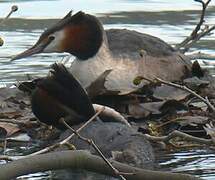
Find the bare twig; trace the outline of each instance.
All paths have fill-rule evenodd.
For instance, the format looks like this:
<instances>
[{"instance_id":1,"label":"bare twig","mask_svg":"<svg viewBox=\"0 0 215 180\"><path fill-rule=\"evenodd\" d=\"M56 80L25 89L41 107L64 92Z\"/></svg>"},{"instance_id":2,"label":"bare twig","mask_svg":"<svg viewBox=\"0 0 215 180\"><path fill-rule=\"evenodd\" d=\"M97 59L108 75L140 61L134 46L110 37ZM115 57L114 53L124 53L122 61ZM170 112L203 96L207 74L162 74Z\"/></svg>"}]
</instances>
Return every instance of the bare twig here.
<instances>
[{"instance_id":1,"label":"bare twig","mask_svg":"<svg viewBox=\"0 0 215 180\"><path fill-rule=\"evenodd\" d=\"M147 139L151 141L158 142L162 141L166 143L170 141L172 139L178 137L183 138L184 140L196 142L201 144L212 145L215 143L211 140L213 139L208 139L200 138L184 133L177 130L175 130L169 134L165 136L155 137L157 136L152 136L148 134L144 134L143 136L147 138Z\"/></svg>"},{"instance_id":2,"label":"bare twig","mask_svg":"<svg viewBox=\"0 0 215 180\"><path fill-rule=\"evenodd\" d=\"M193 39L197 36L198 32L203 24L204 22L204 20L206 9L211 0L208 0L206 3L202 0L196 0L194 1L198 2L202 4L202 12L200 18L200 20L196 27L191 34L191 38Z\"/></svg>"},{"instance_id":3,"label":"bare twig","mask_svg":"<svg viewBox=\"0 0 215 180\"><path fill-rule=\"evenodd\" d=\"M195 43L202 37L208 34L210 33L208 32L210 32L215 28L210 28L208 29L212 29L208 31L206 27L202 32L199 33L199 30L200 32L202 26L204 23L204 19L206 11L206 10L208 6L211 1L212 0L208 0L205 2L202 0L193 0L200 3L201 3L202 7L202 10L199 22L198 23L194 29L191 33L190 36L189 36L180 43L177 46L176 44L176 48L177 50L181 50L181 48L183 48L182 52L184 53L184 52L188 51L191 46Z\"/></svg>"},{"instance_id":4,"label":"bare twig","mask_svg":"<svg viewBox=\"0 0 215 180\"><path fill-rule=\"evenodd\" d=\"M69 129L80 139L86 142L94 148L95 150L100 156L107 164L113 171L115 174L119 176L122 180L126 180L124 176L114 167L104 155L99 148L92 139L89 139L82 136L75 130L67 124L64 120L64 118L60 118L62 119L60 120L62 124L63 124Z\"/></svg>"},{"instance_id":5,"label":"bare twig","mask_svg":"<svg viewBox=\"0 0 215 180\"><path fill-rule=\"evenodd\" d=\"M163 80L159 78L156 78L156 80L164 84L174 87L181 89L188 92L196 97L205 103L209 108L211 110L214 112L215 112L215 108L210 102L207 98L204 98L199 95L195 92L185 86L184 86L170 82Z\"/></svg>"},{"instance_id":6,"label":"bare twig","mask_svg":"<svg viewBox=\"0 0 215 180\"><path fill-rule=\"evenodd\" d=\"M213 31L215 29L215 25L213 26L210 27L210 29L207 25L202 31L203 32L201 32L197 35L195 39L185 45L184 48L183 52L187 52L193 45L203 37L207 35L210 35L211 31Z\"/></svg>"},{"instance_id":7,"label":"bare twig","mask_svg":"<svg viewBox=\"0 0 215 180\"><path fill-rule=\"evenodd\" d=\"M44 153L49 152L57 148L58 147L59 147L66 143L76 135L74 133L72 134L60 142L57 143L53 145L47 147L43 149L33 153L26 156L25 157L33 156L35 155ZM102 108L93 116L85 123L78 129L77 128L77 132L79 132L83 129L97 117L99 117L97 116L105 110L105 106L104 108Z\"/></svg>"},{"instance_id":8,"label":"bare twig","mask_svg":"<svg viewBox=\"0 0 215 180\"><path fill-rule=\"evenodd\" d=\"M158 128L160 128L164 126L173 122L178 121L177 117L176 119L172 119L165 122L156 126L156 130Z\"/></svg>"}]
</instances>

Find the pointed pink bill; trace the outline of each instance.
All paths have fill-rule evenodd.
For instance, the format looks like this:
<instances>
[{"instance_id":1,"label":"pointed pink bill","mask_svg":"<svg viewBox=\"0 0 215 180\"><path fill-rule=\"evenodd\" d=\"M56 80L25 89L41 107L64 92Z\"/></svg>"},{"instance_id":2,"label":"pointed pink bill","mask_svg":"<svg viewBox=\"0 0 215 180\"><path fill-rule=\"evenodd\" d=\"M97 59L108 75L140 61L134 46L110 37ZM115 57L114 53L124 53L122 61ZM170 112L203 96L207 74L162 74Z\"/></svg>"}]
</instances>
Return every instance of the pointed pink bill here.
<instances>
[{"instance_id":1,"label":"pointed pink bill","mask_svg":"<svg viewBox=\"0 0 215 180\"><path fill-rule=\"evenodd\" d=\"M19 54L12 57L11 60L12 61L19 59L25 58L38 53L42 52L44 48L44 47L40 45L38 46L34 46L27 50Z\"/></svg>"},{"instance_id":2,"label":"pointed pink bill","mask_svg":"<svg viewBox=\"0 0 215 180\"><path fill-rule=\"evenodd\" d=\"M11 58L11 62L12 61L28 57L32 55L37 54L43 52L44 48L54 39L50 38L48 40L44 42L40 42L38 41L34 46L27 50L19 54L14 56L14 57Z\"/></svg>"}]
</instances>

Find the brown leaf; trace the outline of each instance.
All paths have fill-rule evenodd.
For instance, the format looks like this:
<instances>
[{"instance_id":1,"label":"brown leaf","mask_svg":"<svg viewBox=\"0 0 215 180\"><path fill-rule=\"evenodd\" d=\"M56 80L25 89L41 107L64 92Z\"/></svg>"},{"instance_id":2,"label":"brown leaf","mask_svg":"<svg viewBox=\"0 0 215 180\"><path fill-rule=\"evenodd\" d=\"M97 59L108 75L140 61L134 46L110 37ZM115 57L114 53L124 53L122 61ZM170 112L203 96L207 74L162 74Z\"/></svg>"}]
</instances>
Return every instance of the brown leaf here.
<instances>
[{"instance_id":1,"label":"brown leaf","mask_svg":"<svg viewBox=\"0 0 215 180\"><path fill-rule=\"evenodd\" d=\"M129 104L128 107L129 115L130 115L135 118L144 118L151 114L151 112L143 107L141 104Z\"/></svg>"},{"instance_id":2,"label":"brown leaf","mask_svg":"<svg viewBox=\"0 0 215 180\"><path fill-rule=\"evenodd\" d=\"M160 111L163 113L172 113L170 114L180 111L186 111L188 110L187 106L180 102L180 101L173 100L169 100L167 101L163 103L165 104L161 104L163 105L159 108L159 112Z\"/></svg>"},{"instance_id":3,"label":"brown leaf","mask_svg":"<svg viewBox=\"0 0 215 180\"><path fill-rule=\"evenodd\" d=\"M171 112L176 111L186 110L187 108L184 104L178 101L172 100L169 100L167 101L154 102L146 103L139 104L146 112L146 110L148 111L152 114L156 115L157 113L157 115L163 113L165 113L171 111Z\"/></svg>"},{"instance_id":4,"label":"brown leaf","mask_svg":"<svg viewBox=\"0 0 215 180\"><path fill-rule=\"evenodd\" d=\"M197 77L191 77L193 78L188 78L183 80L184 84L189 88L193 90L199 90L200 87L204 87L208 86L210 82L208 81L202 80Z\"/></svg>"},{"instance_id":5,"label":"brown leaf","mask_svg":"<svg viewBox=\"0 0 215 180\"><path fill-rule=\"evenodd\" d=\"M161 112L159 110L161 107L166 101L161 101L159 102L153 102L137 104L129 104L128 108L129 110L129 114L135 117L136 118L142 118L146 117L151 114L158 115L156 114L161 114Z\"/></svg>"},{"instance_id":6,"label":"brown leaf","mask_svg":"<svg viewBox=\"0 0 215 180\"><path fill-rule=\"evenodd\" d=\"M12 135L21 130L20 129L16 124L15 124L3 122L0 122L0 126L1 132L4 131L5 131L5 132L4 136L8 136L7 137Z\"/></svg>"},{"instance_id":7,"label":"brown leaf","mask_svg":"<svg viewBox=\"0 0 215 180\"><path fill-rule=\"evenodd\" d=\"M100 76L87 87L86 90L90 98L93 98L100 95L106 94L111 95L117 94L120 92L116 91L110 91L106 89L104 85L106 80L106 78L110 73L113 70L109 69L111 70L107 70L103 72Z\"/></svg>"},{"instance_id":8,"label":"brown leaf","mask_svg":"<svg viewBox=\"0 0 215 180\"><path fill-rule=\"evenodd\" d=\"M10 119L14 118L15 119L22 116L22 113L17 111L14 111L10 112L0 112L0 118L6 118Z\"/></svg>"},{"instance_id":9,"label":"brown leaf","mask_svg":"<svg viewBox=\"0 0 215 180\"><path fill-rule=\"evenodd\" d=\"M176 101L184 100L189 94L189 93L183 90L173 87L166 85L162 85L160 86L155 88L153 96L154 97L157 99L164 100L178 100Z\"/></svg>"}]
</instances>

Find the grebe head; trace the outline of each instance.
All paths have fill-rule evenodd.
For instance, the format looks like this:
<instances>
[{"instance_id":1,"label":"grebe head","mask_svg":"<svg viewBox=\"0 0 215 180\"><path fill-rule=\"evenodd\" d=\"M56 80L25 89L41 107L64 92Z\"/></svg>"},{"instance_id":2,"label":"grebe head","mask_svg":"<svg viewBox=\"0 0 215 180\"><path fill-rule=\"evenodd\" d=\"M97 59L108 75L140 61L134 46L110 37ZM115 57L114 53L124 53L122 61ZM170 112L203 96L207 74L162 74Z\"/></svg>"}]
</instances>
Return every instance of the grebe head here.
<instances>
[{"instance_id":1,"label":"grebe head","mask_svg":"<svg viewBox=\"0 0 215 180\"><path fill-rule=\"evenodd\" d=\"M98 51L102 43L103 39L103 29L102 25L97 18L91 15L83 13L81 11L72 16L70 11L67 15L56 24L50 28L49 28L43 32L39 39L34 46L27 50L19 54L11 59L14 60L24 58L30 56L34 54L42 53L61 52L67 52L75 56L81 60L85 60L95 55Z\"/></svg>"}]
</instances>

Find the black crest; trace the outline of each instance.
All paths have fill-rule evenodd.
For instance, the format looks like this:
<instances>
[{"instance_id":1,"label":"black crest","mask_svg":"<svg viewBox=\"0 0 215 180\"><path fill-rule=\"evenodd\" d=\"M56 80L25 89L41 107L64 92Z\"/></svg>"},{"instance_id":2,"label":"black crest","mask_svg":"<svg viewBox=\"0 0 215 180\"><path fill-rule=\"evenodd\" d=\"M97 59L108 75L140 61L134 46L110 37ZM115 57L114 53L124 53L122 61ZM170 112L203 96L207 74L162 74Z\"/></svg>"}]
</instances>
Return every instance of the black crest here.
<instances>
[{"instance_id":1,"label":"black crest","mask_svg":"<svg viewBox=\"0 0 215 180\"><path fill-rule=\"evenodd\" d=\"M73 44L73 48L68 47L65 51L70 53L74 55L80 59L81 60L85 60L95 55L98 51L101 46L103 39L103 35L104 31L103 27L101 23L95 16L87 14L81 11L73 15L71 10L66 16L53 26L49 28L41 35L40 39L42 40L43 38L48 36L53 33L62 29L67 29L67 28L71 30L71 32L68 29L68 33L71 33L68 37L70 38L65 40L68 42L66 44L72 43ZM78 32L73 33L72 29L79 26L83 28L83 29ZM77 37L76 38L75 42L73 41L73 37ZM74 47L76 46L77 48Z\"/></svg>"}]
</instances>

